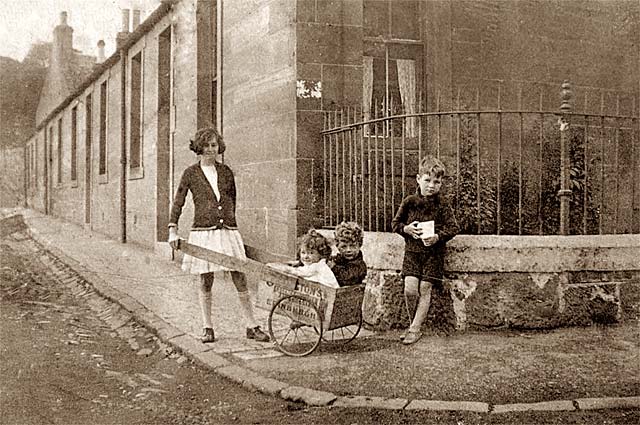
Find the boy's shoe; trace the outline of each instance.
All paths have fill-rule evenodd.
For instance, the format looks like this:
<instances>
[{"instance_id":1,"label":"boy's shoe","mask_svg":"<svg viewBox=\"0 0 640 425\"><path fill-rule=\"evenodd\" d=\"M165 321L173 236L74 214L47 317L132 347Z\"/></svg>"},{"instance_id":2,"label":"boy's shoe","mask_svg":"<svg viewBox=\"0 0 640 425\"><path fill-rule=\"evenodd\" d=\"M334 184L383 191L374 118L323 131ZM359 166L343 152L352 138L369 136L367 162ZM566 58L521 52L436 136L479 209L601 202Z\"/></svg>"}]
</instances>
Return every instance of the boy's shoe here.
<instances>
[{"instance_id":1,"label":"boy's shoe","mask_svg":"<svg viewBox=\"0 0 640 425\"><path fill-rule=\"evenodd\" d=\"M204 343L210 343L215 341L214 330L211 328L204 328L203 330L203 334L201 337L201 342Z\"/></svg>"},{"instance_id":2,"label":"boy's shoe","mask_svg":"<svg viewBox=\"0 0 640 425\"><path fill-rule=\"evenodd\" d=\"M409 331L403 340L403 344L408 345L415 343L422 337L422 332L418 331L418 332Z\"/></svg>"},{"instance_id":3,"label":"boy's shoe","mask_svg":"<svg viewBox=\"0 0 640 425\"><path fill-rule=\"evenodd\" d=\"M266 342L270 341L270 339L268 335L263 332L260 328L260 326L257 326L253 328L247 328L246 331L246 335L247 339L252 339L261 342Z\"/></svg>"}]
</instances>

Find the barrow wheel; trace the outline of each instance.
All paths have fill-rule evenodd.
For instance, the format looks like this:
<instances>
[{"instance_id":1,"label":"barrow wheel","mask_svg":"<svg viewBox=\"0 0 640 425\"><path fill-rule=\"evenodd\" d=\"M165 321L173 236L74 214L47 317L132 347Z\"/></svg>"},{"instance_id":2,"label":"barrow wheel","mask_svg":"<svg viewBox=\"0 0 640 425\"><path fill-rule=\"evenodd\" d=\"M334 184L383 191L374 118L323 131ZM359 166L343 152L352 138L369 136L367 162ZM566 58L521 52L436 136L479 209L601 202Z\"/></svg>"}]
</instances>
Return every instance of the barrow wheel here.
<instances>
[{"instance_id":1,"label":"barrow wheel","mask_svg":"<svg viewBox=\"0 0 640 425\"><path fill-rule=\"evenodd\" d=\"M270 312L268 320L268 328L271 339L280 351L289 356L301 357L310 354L317 348L321 341L322 333L322 318L317 308L309 303L307 299L297 295L288 295L278 300L273 306ZM304 309L314 317L306 319L313 324L303 323L289 316L285 306L295 306L300 304L304 305Z\"/></svg>"},{"instance_id":2,"label":"barrow wheel","mask_svg":"<svg viewBox=\"0 0 640 425\"><path fill-rule=\"evenodd\" d=\"M362 313L360 312L358 319L358 323L356 324L341 327L331 330L324 331L322 335L322 339L326 342L338 342L346 344L352 341L356 338L360 331L362 327L363 322Z\"/></svg>"}]
</instances>

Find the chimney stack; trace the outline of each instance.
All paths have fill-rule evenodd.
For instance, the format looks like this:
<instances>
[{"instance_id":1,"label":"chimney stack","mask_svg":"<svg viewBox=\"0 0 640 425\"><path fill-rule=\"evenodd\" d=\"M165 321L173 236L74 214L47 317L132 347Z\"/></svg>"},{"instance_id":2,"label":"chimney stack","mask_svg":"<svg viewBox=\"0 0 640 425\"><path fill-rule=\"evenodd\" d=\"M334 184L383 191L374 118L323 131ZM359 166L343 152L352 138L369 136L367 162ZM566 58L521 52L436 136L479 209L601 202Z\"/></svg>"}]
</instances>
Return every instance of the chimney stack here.
<instances>
[{"instance_id":1,"label":"chimney stack","mask_svg":"<svg viewBox=\"0 0 640 425\"><path fill-rule=\"evenodd\" d=\"M141 12L139 9L133 9L132 12L132 31L135 31L136 29L139 25L140 24Z\"/></svg>"},{"instance_id":2,"label":"chimney stack","mask_svg":"<svg viewBox=\"0 0 640 425\"><path fill-rule=\"evenodd\" d=\"M60 12L60 23L54 28L53 43L53 59L63 62L69 59L73 51L73 30L67 23L68 16L66 11Z\"/></svg>"},{"instance_id":3,"label":"chimney stack","mask_svg":"<svg viewBox=\"0 0 640 425\"><path fill-rule=\"evenodd\" d=\"M129 27L130 9L122 9L122 23L121 32L128 33L129 31Z\"/></svg>"},{"instance_id":4,"label":"chimney stack","mask_svg":"<svg viewBox=\"0 0 640 425\"><path fill-rule=\"evenodd\" d=\"M99 40L97 44L97 58L96 63L103 63L105 60L105 44L104 40Z\"/></svg>"},{"instance_id":5,"label":"chimney stack","mask_svg":"<svg viewBox=\"0 0 640 425\"><path fill-rule=\"evenodd\" d=\"M117 49L121 49L120 48L129 36L129 27L130 9L126 9L122 8L122 26L121 31L117 33L116 38L116 45Z\"/></svg>"}]
</instances>

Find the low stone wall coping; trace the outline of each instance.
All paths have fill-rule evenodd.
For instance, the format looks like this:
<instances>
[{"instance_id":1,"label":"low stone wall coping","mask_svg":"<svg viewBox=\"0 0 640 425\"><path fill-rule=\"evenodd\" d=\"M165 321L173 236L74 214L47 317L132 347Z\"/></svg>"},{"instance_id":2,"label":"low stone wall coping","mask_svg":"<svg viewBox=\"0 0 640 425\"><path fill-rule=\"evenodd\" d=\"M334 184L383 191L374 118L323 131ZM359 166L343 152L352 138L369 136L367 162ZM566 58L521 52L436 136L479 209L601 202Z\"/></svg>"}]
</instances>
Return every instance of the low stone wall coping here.
<instances>
[{"instance_id":1,"label":"low stone wall coping","mask_svg":"<svg viewBox=\"0 0 640 425\"><path fill-rule=\"evenodd\" d=\"M596 271L640 270L640 235L636 234L621 235L547 236L458 235L448 243L445 269L450 272L521 272L550 273L591 270ZM404 250L404 240L400 235L388 232L365 232L363 247L364 259L370 269L385 270L401 270ZM324 229L321 233L333 239L333 231Z\"/></svg>"}]
</instances>

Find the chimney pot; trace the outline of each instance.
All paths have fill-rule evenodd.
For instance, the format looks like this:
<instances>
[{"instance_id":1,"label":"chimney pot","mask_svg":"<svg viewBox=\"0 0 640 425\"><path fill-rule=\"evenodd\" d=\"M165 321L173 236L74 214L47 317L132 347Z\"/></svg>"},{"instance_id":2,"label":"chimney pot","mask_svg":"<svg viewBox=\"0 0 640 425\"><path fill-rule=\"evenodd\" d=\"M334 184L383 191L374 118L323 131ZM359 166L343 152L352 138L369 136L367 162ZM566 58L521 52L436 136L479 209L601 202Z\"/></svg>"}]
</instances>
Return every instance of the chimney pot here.
<instances>
[{"instance_id":1,"label":"chimney pot","mask_svg":"<svg viewBox=\"0 0 640 425\"><path fill-rule=\"evenodd\" d=\"M135 30L139 25L140 24L141 12L139 9L133 9L132 12L132 30L135 31Z\"/></svg>"},{"instance_id":2,"label":"chimney pot","mask_svg":"<svg viewBox=\"0 0 640 425\"><path fill-rule=\"evenodd\" d=\"M62 11L60 14L60 25L67 25L67 21L68 15L66 11Z\"/></svg>"},{"instance_id":3,"label":"chimney pot","mask_svg":"<svg viewBox=\"0 0 640 425\"><path fill-rule=\"evenodd\" d=\"M97 63L101 63L105 61L105 44L104 40L99 40L97 44Z\"/></svg>"},{"instance_id":4,"label":"chimney pot","mask_svg":"<svg viewBox=\"0 0 640 425\"><path fill-rule=\"evenodd\" d=\"M125 33L129 32L129 24L130 10L128 9L122 9L122 28L121 32Z\"/></svg>"}]
</instances>

